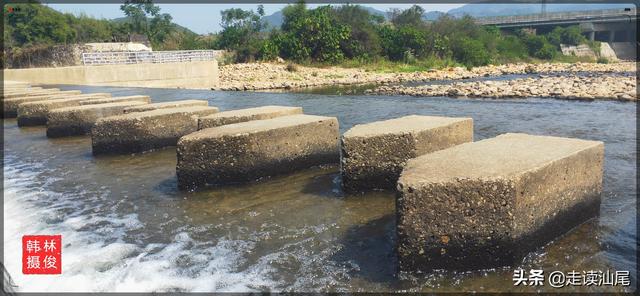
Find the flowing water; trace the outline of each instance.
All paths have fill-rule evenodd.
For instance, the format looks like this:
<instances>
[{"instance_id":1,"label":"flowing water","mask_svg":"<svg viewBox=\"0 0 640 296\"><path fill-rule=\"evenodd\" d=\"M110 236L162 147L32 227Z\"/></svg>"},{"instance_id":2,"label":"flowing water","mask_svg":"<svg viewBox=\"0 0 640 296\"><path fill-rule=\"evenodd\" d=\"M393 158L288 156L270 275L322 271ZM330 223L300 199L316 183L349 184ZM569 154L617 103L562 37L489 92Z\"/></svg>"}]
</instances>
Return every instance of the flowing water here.
<instances>
[{"instance_id":1,"label":"flowing water","mask_svg":"<svg viewBox=\"0 0 640 296\"><path fill-rule=\"evenodd\" d=\"M220 92L193 90L58 86L62 89L79 89L85 92L111 92L115 95L149 94L155 102L192 98L209 100L210 105L226 110L272 104L304 107L305 113L339 117L341 133L356 124L414 114L473 117L475 126L475 139L480 140L511 131L605 141L606 147L604 186L600 217L587 222L528 256L519 266L469 272L442 271L425 274L397 273L397 262L394 256L394 195L390 192L375 192L347 197L341 190L337 166L315 168L242 186L187 192L178 192L175 173L176 157L174 148L134 155L92 157L90 137L47 139L44 127L18 128L15 120L4 120L4 262L18 291L399 291L553 291L552 287L514 287L512 277L514 268L569 271L598 270L628 270L636 281L636 104L607 101L583 102L546 99L500 100L421 98L394 96L335 95L304 93ZM62 234L62 276L30 276L21 274L21 236L28 234ZM562 290L603 291L602 287L592 286Z\"/></svg>"}]
</instances>

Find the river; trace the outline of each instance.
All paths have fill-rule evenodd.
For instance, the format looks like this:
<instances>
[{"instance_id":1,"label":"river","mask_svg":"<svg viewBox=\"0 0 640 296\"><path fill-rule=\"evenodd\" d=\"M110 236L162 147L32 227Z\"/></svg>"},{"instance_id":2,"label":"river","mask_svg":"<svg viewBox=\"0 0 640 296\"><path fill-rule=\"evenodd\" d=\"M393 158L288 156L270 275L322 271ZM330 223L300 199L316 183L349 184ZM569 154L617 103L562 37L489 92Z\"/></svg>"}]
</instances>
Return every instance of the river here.
<instances>
[{"instance_id":1,"label":"river","mask_svg":"<svg viewBox=\"0 0 640 296\"><path fill-rule=\"evenodd\" d=\"M600 217L587 222L528 256L519 266L469 272L440 271L427 274L398 274L394 250L394 195L390 191L348 196L341 191L337 165L315 168L242 186L187 192L178 192L175 173L176 155L174 148L134 155L93 157L90 137L47 139L44 127L18 128L15 119L4 119L4 262L18 291L107 291L120 292L177 291L372 291L557 291L549 287L514 287L512 279L514 268L569 271L598 270L627 270L636 275L636 104L607 101L584 102L534 98L523 100L420 98L396 96L334 95L317 93L219 92L197 90L67 86L55 86L64 90L79 89L85 92L110 92L115 96L139 94L150 95L155 102L183 99L208 99L211 105L226 110L265 105L303 106L305 113L338 117L341 133L356 124L414 114L473 117L476 141L509 132L570 137L604 141L606 150L604 184ZM21 237L26 234L62 234L62 276L28 276L21 273ZM566 287L570 291L602 291L603 287Z\"/></svg>"}]
</instances>

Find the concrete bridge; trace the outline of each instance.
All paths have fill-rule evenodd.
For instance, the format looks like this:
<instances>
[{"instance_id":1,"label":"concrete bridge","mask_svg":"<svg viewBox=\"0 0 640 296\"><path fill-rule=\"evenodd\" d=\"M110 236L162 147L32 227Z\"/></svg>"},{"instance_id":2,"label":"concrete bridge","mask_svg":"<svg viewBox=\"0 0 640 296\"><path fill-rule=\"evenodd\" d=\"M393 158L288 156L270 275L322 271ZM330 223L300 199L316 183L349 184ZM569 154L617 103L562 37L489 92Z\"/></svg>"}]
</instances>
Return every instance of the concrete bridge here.
<instances>
[{"instance_id":1,"label":"concrete bridge","mask_svg":"<svg viewBox=\"0 0 640 296\"><path fill-rule=\"evenodd\" d=\"M635 7L620 9L597 10L573 12L565 12L509 16L500 16L494 17L478 18L476 22L483 25L493 25L503 29L520 28L532 29L538 31L550 31L553 27L562 26L579 25L586 36L591 40L613 43L614 42L635 42L637 16Z\"/></svg>"}]
</instances>

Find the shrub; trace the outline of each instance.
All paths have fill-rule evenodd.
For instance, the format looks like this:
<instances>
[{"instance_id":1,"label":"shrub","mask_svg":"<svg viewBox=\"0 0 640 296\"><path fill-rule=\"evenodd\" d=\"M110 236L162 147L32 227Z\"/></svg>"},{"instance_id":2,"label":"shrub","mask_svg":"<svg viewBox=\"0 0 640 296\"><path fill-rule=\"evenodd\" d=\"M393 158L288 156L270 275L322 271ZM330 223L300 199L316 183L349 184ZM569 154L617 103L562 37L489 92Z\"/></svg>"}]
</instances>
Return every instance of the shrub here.
<instances>
[{"instance_id":1,"label":"shrub","mask_svg":"<svg viewBox=\"0 0 640 296\"><path fill-rule=\"evenodd\" d=\"M455 59L463 64L468 67L485 65L490 64L491 58L488 52L481 42L478 40L471 39L466 37L462 37L453 43L453 55Z\"/></svg>"}]
</instances>

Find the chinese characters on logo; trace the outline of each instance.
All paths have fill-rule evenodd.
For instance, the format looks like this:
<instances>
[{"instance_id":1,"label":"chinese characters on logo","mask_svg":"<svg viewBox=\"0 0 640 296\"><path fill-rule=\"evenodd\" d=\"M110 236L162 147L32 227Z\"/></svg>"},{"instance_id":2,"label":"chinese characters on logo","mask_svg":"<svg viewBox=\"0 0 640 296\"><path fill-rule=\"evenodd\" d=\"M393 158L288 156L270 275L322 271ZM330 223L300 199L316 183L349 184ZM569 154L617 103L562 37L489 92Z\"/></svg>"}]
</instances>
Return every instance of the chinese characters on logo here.
<instances>
[{"instance_id":1,"label":"chinese characters on logo","mask_svg":"<svg viewBox=\"0 0 640 296\"><path fill-rule=\"evenodd\" d=\"M23 250L22 251L23 274L61 274L61 235L25 235L22 239Z\"/></svg>"},{"instance_id":2,"label":"chinese characters on logo","mask_svg":"<svg viewBox=\"0 0 640 296\"><path fill-rule=\"evenodd\" d=\"M598 271L592 270L579 272L574 270L565 273L561 271L553 271L548 275L546 283L543 270L531 269L528 273L522 269L514 269L513 281L515 286L543 286L547 284L554 288L559 288L569 286L630 286L630 271Z\"/></svg>"}]
</instances>

